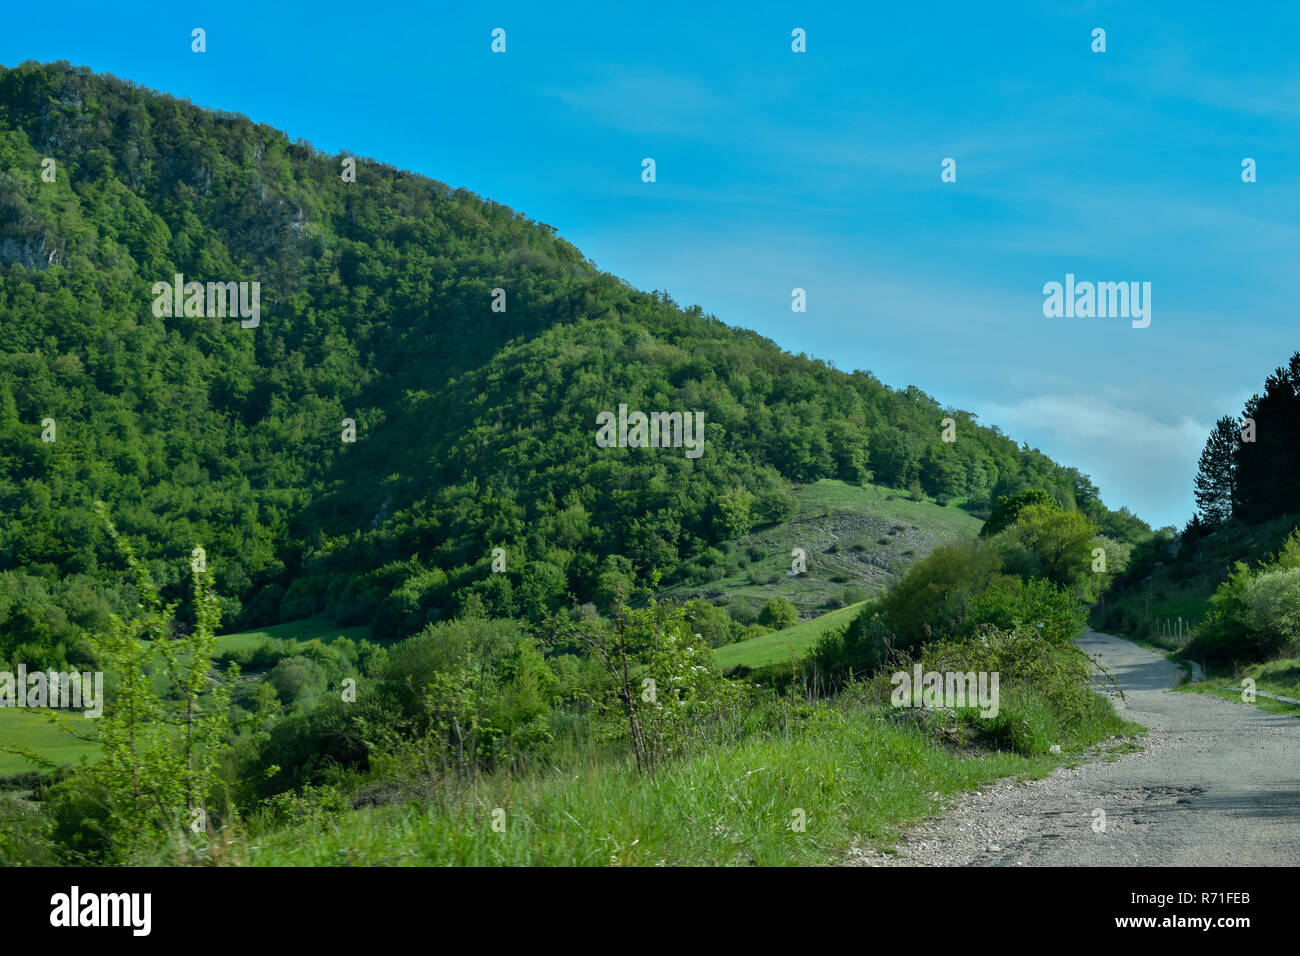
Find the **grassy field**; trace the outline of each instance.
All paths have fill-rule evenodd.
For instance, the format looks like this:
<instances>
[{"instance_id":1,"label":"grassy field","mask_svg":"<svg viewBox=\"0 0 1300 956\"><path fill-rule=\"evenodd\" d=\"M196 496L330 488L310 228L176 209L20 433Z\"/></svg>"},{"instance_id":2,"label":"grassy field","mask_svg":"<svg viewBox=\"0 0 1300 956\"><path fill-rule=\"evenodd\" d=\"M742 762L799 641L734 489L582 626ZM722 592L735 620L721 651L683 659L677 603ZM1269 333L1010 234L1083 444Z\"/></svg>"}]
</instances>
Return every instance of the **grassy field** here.
<instances>
[{"instance_id":1,"label":"grassy field","mask_svg":"<svg viewBox=\"0 0 1300 956\"><path fill-rule=\"evenodd\" d=\"M673 586L662 591L664 597L681 601L696 597L711 601L745 602L756 610L777 596L792 601L804 621L884 592L915 560L926 557L939 543L976 536L983 522L953 503L945 507L930 499L914 502L903 492L875 486L855 486L837 480L826 479L792 488L798 503L798 515L783 524L761 528L727 545L725 561L714 568L714 577L706 583ZM792 552L798 547L806 553L807 574L792 574Z\"/></svg>"},{"instance_id":2,"label":"grassy field","mask_svg":"<svg viewBox=\"0 0 1300 956\"><path fill-rule=\"evenodd\" d=\"M97 744L77 740L50 722L46 716L52 712L47 709L6 708L0 708L0 742L6 745L27 749L40 754L59 764L76 764L82 755L94 760L98 755L99 748ZM30 762L24 757L0 750L0 776L40 769L39 765ZM96 720L57 712L56 717L62 723L70 724L78 734L94 736Z\"/></svg>"},{"instance_id":3,"label":"grassy field","mask_svg":"<svg viewBox=\"0 0 1300 956\"><path fill-rule=\"evenodd\" d=\"M739 666L744 666L752 669L800 658L807 654L820 636L828 630L847 625L861 609L863 601L766 635L717 648L714 653L724 672Z\"/></svg>"},{"instance_id":4,"label":"grassy field","mask_svg":"<svg viewBox=\"0 0 1300 956\"><path fill-rule=\"evenodd\" d=\"M253 630L218 636L216 654L222 654L241 649L251 649L268 639L294 639L305 642L319 637L327 643L338 635L354 640L369 640L370 630L366 626L341 627L328 617L321 615L314 617Z\"/></svg>"},{"instance_id":5,"label":"grassy field","mask_svg":"<svg viewBox=\"0 0 1300 956\"><path fill-rule=\"evenodd\" d=\"M855 846L887 847L904 826L935 811L941 798L1002 776L1040 777L1059 765L1061 758L1021 756L1007 752L964 756L930 740L918 729L889 721L878 708L824 714L797 732L749 741L665 766L652 780L605 766L545 772L519 778L500 775L481 778L459 797L347 812L335 819L260 836L233 855L258 865L808 865L838 862ZM499 808L504 831L493 831L493 813ZM801 817L806 821L802 833L794 826Z\"/></svg>"}]
</instances>

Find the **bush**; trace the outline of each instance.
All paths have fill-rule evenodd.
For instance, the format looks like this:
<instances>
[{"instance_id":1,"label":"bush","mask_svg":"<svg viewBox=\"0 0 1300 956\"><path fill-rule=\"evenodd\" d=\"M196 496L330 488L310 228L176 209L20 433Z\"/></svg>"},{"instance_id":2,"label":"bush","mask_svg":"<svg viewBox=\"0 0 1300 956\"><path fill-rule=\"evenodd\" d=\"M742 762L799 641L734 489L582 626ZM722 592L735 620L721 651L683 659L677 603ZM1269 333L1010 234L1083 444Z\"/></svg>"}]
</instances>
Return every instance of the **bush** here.
<instances>
[{"instance_id":1,"label":"bush","mask_svg":"<svg viewBox=\"0 0 1300 956\"><path fill-rule=\"evenodd\" d=\"M1252 636L1261 655L1270 655L1300 643L1300 567L1262 572L1251 579L1241 597L1240 622L1245 631Z\"/></svg>"},{"instance_id":2,"label":"bush","mask_svg":"<svg viewBox=\"0 0 1300 956\"><path fill-rule=\"evenodd\" d=\"M774 630L780 630L794 625L798 619L797 609L788 599L779 597L771 600L765 604L758 617L759 623Z\"/></svg>"},{"instance_id":3,"label":"bush","mask_svg":"<svg viewBox=\"0 0 1300 956\"><path fill-rule=\"evenodd\" d=\"M758 620L758 615L753 606L743 600L739 600L734 602L727 607L727 612L734 622L743 625L749 625L754 623Z\"/></svg>"},{"instance_id":4,"label":"bush","mask_svg":"<svg viewBox=\"0 0 1300 956\"><path fill-rule=\"evenodd\" d=\"M967 633L967 607L972 598L982 593L1002 568L998 554L978 541L961 541L940 546L924 559L912 565L904 576L879 602L879 610L885 625L897 635L896 646L903 648L913 646L933 637L953 637Z\"/></svg>"},{"instance_id":5,"label":"bush","mask_svg":"<svg viewBox=\"0 0 1300 956\"><path fill-rule=\"evenodd\" d=\"M1086 622L1088 610L1069 593L1046 580L1035 579L1025 582L1011 576L999 576L971 602L969 620L970 626L989 624L1005 629L1012 629L1023 624L1036 627L1041 623L1043 637L1053 644L1064 644L1077 639Z\"/></svg>"},{"instance_id":6,"label":"bush","mask_svg":"<svg viewBox=\"0 0 1300 956\"><path fill-rule=\"evenodd\" d=\"M72 776L51 786L41 801L42 813L49 822L51 839L65 850L70 861L77 863L102 862L108 859L113 845L111 810L92 780L82 776Z\"/></svg>"},{"instance_id":7,"label":"bush","mask_svg":"<svg viewBox=\"0 0 1300 956\"><path fill-rule=\"evenodd\" d=\"M248 662L248 668L255 670L266 670L275 666L285 655L282 649L282 643L268 637L259 642L251 651Z\"/></svg>"},{"instance_id":8,"label":"bush","mask_svg":"<svg viewBox=\"0 0 1300 956\"><path fill-rule=\"evenodd\" d=\"M305 700L324 691L326 683L324 675L319 665L314 661L304 656L295 656L280 661L267 676L267 680L276 691L285 707L291 707L301 699Z\"/></svg>"},{"instance_id":9,"label":"bush","mask_svg":"<svg viewBox=\"0 0 1300 956\"><path fill-rule=\"evenodd\" d=\"M1051 746L1061 739L1060 727L1051 709L1045 700L1035 695L1013 692L999 693L1000 703L998 714L989 718L981 717L977 710L965 710L962 715L995 746L1027 756L1043 755L1049 752Z\"/></svg>"},{"instance_id":10,"label":"bush","mask_svg":"<svg viewBox=\"0 0 1300 956\"><path fill-rule=\"evenodd\" d=\"M1270 568L1253 573L1243 564L1238 562L1231 577L1221 585L1211 599L1214 609L1186 650L1189 657L1215 663L1228 663L1263 659L1300 643L1300 568Z\"/></svg>"},{"instance_id":11,"label":"bush","mask_svg":"<svg viewBox=\"0 0 1300 956\"><path fill-rule=\"evenodd\" d=\"M710 647L718 647L731 642L734 638L732 628L732 621L725 609L717 607L699 599L695 599L687 603L687 622L694 632L700 634Z\"/></svg>"}]
</instances>

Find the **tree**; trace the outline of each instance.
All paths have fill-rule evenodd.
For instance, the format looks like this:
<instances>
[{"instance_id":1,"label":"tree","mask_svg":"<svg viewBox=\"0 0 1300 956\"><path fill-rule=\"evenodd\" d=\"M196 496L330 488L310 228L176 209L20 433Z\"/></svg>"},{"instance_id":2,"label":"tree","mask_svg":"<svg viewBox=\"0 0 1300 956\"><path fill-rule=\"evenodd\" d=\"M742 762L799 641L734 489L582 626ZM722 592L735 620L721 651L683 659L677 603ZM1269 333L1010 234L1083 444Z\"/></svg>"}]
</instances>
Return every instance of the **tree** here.
<instances>
[{"instance_id":1,"label":"tree","mask_svg":"<svg viewBox=\"0 0 1300 956\"><path fill-rule=\"evenodd\" d=\"M1014 568L1024 577L1043 577L1061 586L1075 587L1091 573L1092 552L1097 536L1097 528L1081 514L1041 505L1029 505L1020 511L1014 524L1005 531L999 540L1008 568ZM1020 562L1021 557L1028 558L1027 567Z\"/></svg>"},{"instance_id":2,"label":"tree","mask_svg":"<svg viewBox=\"0 0 1300 956\"><path fill-rule=\"evenodd\" d=\"M1297 473L1300 469L1300 352L1293 354L1287 365L1278 369L1266 379L1263 395L1255 395L1246 403L1245 417L1252 419L1255 425L1253 440L1239 442L1236 447L1233 513L1235 517L1253 523L1295 511Z\"/></svg>"},{"instance_id":3,"label":"tree","mask_svg":"<svg viewBox=\"0 0 1300 956\"><path fill-rule=\"evenodd\" d=\"M1224 416L1217 421L1207 440L1199 459L1198 472L1195 479L1195 496L1202 523L1212 528L1219 527L1233 516L1236 479L1235 453L1239 442L1239 425L1232 417Z\"/></svg>"},{"instance_id":4,"label":"tree","mask_svg":"<svg viewBox=\"0 0 1300 956\"><path fill-rule=\"evenodd\" d=\"M908 434L896 427L888 426L874 433L871 442L875 481L891 487L905 487L918 475L920 453L915 443Z\"/></svg>"},{"instance_id":5,"label":"tree","mask_svg":"<svg viewBox=\"0 0 1300 956\"><path fill-rule=\"evenodd\" d=\"M721 677L706 641L696 637L689 626L686 607L663 604L652 599L644 607L632 609L619 596L612 610L612 622L594 617L576 621L564 615L547 618L553 639L582 645L609 676L616 700L597 702L620 713L626 724L638 771L651 774L662 759L705 737L707 723L719 724L719 715L732 709L744 691L744 684Z\"/></svg>"},{"instance_id":6,"label":"tree","mask_svg":"<svg viewBox=\"0 0 1300 956\"><path fill-rule=\"evenodd\" d=\"M759 613L758 622L775 630L780 630L794 625L797 621L797 609L788 599L777 597L767 602Z\"/></svg>"},{"instance_id":7,"label":"tree","mask_svg":"<svg viewBox=\"0 0 1300 956\"><path fill-rule=\"evenodd\" d=\"M991 537L997 534L1015 522L1022 509L1036 505L1059 509L1059 504L1051 495L1042 489L1032 488L1014 494L1001 496L996 506L980 532L980 537Z\"/></svg>"},{"instance_id":8,"label":"tree","mask_svg":"<svg viewBox=\"0 0 1300 956\"><path fill-rule=\"evenodd\" d=\"M110 808L114 845L123 858L144 847L157 846L160 836L182 836L201 820L206 830L206 802L218 767L229 747L227 735L231 682L238 677L238 667L232 664L224 680L212 678L212 659L220 614L210 572L197 560L191 563L194 624L187 632L174 626L176 604L163 605L146 567L112 523L102 502L95 505L134 578L139 597L139 613L126 622L114 616L108 632L92 635L91 643L100 664L117 676L113 705L105 708L97 729L105 757L85 772L99 786ZM159 664L167 679L162 690L153 679Z\"/></svg>"}]
</instances>

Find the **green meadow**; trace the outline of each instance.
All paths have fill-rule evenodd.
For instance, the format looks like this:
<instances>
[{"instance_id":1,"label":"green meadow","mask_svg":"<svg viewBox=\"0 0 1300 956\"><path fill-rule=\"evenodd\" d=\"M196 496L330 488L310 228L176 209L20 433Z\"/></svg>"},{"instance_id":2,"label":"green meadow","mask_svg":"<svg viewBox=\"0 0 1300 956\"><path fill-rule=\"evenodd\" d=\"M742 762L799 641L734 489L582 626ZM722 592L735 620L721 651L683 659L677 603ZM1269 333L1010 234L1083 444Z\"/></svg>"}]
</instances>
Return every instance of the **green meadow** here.
<instances>
[{"instance_id":1,"label":"green meadow","mask_svg":"<svg viewBox=\"0 0 1300 956\"><path fill-rule=\"evenodd\" d=\"M278 639L287 640L291 639L305 642L318 638L327 643L336 637L341 636L354 640L370 640L370 628L363 626L344 627L337 624L327 616L317 616L252 630L227 634L218 636L216 648L217 656L240 650L252 650L264 641Z\"/></svg>"},{"instance_id":2,"label":"green meadow","mask_svg":"<svg viewBox=\"0 0 1300 956\"><path fill-rule=\"evenodd\" d=\"M60 728L65 726L83 736L94 736L96 720L83 717L80 713L70 714L43 709L13 708L0 708L0 745L29 750L40 754L60 765L76 765L83 756L93 760L98 756L99 748L96 743L79 740ZM22 756L0 749L0 776L41 769L39 765Z\"/></svg>"},{"instance_id":3,"label":"green meadow","mask_svg":"<svg viewBox=\"0 0 1300 956\"><path fill-rule=\"evenodd\" d=\"M743 666L751 669L788 662L803 657L810 651L822 634L832 629L847 626L861 609L864 601L778 631L748 640L720 647L715 650L715 657L724 672Z\"/></svg>"}]
</instances>

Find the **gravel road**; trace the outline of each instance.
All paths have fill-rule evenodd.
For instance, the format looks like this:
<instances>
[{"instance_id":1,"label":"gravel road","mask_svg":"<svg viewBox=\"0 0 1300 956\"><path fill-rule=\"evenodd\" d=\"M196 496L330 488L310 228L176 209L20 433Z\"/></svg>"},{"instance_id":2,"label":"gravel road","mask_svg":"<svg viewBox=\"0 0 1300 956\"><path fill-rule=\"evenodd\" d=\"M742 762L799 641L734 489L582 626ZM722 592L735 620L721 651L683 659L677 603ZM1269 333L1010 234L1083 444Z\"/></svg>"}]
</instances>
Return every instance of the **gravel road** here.
<instances>
[{"instance_id":1,"label":"gravel road","mask_svg":"<svg viewBox=\"0 0 1300 956\"><path fill-rule=\"evenodd\" d=\"M1150 728L1142 752L1095 759L1075 769L1061 769L1041 781L1000 781L950 801L940 818L932 818L910 830L893 855L856 849L847 864L875 866L918 866L941 865L1004 866L1068 865L1173 866L1300 865L1300 720L1206 695L1172 693L1178 669L1161 655L1119 638L1089 630L1079 644L1115 677L1127 700L1114 699L1121 716ZM1095 810L1104 810L1105 832L1094 830Z\"/></svg>"}]
</instances>

